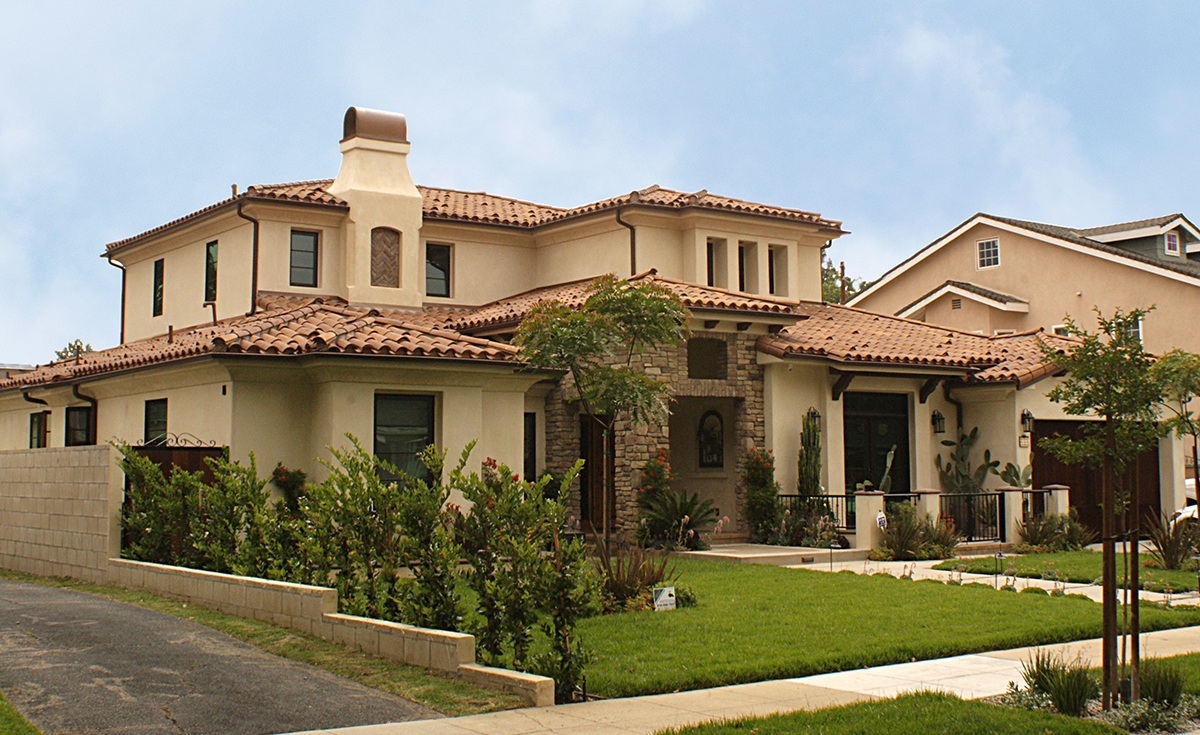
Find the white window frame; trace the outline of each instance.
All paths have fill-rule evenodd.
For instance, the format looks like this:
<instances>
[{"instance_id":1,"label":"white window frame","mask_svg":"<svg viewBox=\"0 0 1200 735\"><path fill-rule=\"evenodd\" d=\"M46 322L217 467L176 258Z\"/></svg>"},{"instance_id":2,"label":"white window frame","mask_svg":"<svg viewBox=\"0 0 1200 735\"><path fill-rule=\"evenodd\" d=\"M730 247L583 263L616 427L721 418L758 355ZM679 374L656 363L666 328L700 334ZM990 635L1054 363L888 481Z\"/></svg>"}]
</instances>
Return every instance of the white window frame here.
<instances>
[{"instance_id":1,"label":"white window frame","mask_svg":"<svg viewBox=\"0 0 1200 735\"><path fill-rule=\"evenodd\" d=\"M1164 254L1176 257L1180 257L1181 253L1180 241L1179 234L1175 232L1167 232L1164 236ZM1174 243L1174 248L1171 247L1172 240Z\"/></svg>"},{"instance_id":2,"label":"white window frame","mask_svg":"<svg viewBox=\"0 0 1200 735\"><path fill-rule=\"evenodd\" d=\"M1016 329L997 329L993 331L993 336L1010 336L1016 334Z\"/></svg>"},{"instance_id":3,"label":"white window frame","mask_svg":"<svg viewBox=\"0 0 1200 735\"><path fill-rule=\"evenodd\" d=\"M1069 333L1065 330L1067 330L1067 326L1064 322L1063 324L1056 324L1051 327L1051 333L1057 336L1064 337L1069 336ZM1062 330L1061 332L1058 330Z\"/></svg>"},{"instance_id":4,"label":"white window frame","mask_svg":"<svg viewBox=\"0 0 1200 735\"><path fill-rule=\"evenodd\" d=\"M981 270L999 267L1001 263L1000 258L1000 254L999 241L998 237L994 237L976 241L976 270ZM994 243L995 247L995 262L987 265L983 265L983 246L990 243Z\"/></svg>"}]
</instances>

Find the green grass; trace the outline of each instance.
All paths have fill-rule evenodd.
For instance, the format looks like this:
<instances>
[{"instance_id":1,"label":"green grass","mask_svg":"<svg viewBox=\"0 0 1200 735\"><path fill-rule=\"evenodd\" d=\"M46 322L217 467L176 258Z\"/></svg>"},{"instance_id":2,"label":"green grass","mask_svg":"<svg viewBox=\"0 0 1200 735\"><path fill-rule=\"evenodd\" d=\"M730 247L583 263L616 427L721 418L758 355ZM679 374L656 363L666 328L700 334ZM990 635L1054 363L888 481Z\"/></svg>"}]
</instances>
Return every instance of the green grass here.
<instances>
[{"instance_id":1,"label":"green grass","mask_svg":"<svg viewBox=\"0 0 1200 735\"><path fill-rule=\"evenodd\" d=\"M227 615L196 605L112 586L94 584L68 579L41 577L0 570L0 578L64 588L100 596L193 621L222 632L276 655L306 663L373 688L394 694L448 715L458 716L526 706L524 700L509 694L479 687L450 675L383 659L290 629L259 621ZM0 726L5 722L0 713Z\"/></svg>"},{"instance_id":2,"label":"green grass","mask_svg":"<svg viewBox=\"0 0 1200 735\"><path fill-rule=\"evenodd\" d=\"M896 733L919 733L923 735L975 735L980 732L995 735L1117 735L1126 731L1107 725L1043 712L1004 707L960 699L944 694L918 693L887 700L867 702L811 712L802 712L699 725L664 732L692 735L793 735L797 733L818 733L822 735L892 735Z\"/></svg>"},{"instance_id":3,"label":"green grass","mask_svg":"<svg viewBox=\"0 0 1200 735\"><path fill-rule=\"evenodd\" d=\"M1014 594L982 585L949 586L938 582L901 580L885 575L864 577L850 572L830 573L684 558L677 561L682 583L693 586L699 596L700 606L666 613L642 612L603 616L582 621L580 628L583 643L597 654L587 673L589 691L611 697L666 692L805 675L923 659L1100 637L1101 606L1085 598ZM1142 611L1143 631L1200 624L1200 610L1193 608L1160 609L1148 604Z\"/></svg>"},{"instance_id":4,"label":"green grass","mask_svg":"<svg viewBox=\"0 0 1200 735\"><path fill-rule=\"evenodd\" d=\"M0 733L7 735L40 735L39 731L25 720L7 701L0 693Z\"/></svg>"},{"instance_id":5,"label":"green grass","mask_svg":"<svg viewBox=\"0 0 1200 735\"><path fill-rule=\"evenodd\" d=\"M1011 564L1019 578L1050 578L1051 570L1057 570L1060 580L1075 583L1091 583L1101 577L1102 553L1090 551L1076 551L1045 554L1034 554L1006 557L1000 563L1000 577L1004 576L1005 569ZM1173 592L1196 591L1197 576L1194 570L1164 570L1148 566L1152 559L1146 554L1140 554L1141 567L1140 578L1141 588L1149 591L1164 592L1168 583ZM977 557L958 560L949 560L933 567L940 570L953 570L961 564L965 564L967 573L993 575L996 571L996 559L992 557ZM1124 555L1117 553L1117 585L1123 587L1124 569Z\"/></svg>"}]
</instances>

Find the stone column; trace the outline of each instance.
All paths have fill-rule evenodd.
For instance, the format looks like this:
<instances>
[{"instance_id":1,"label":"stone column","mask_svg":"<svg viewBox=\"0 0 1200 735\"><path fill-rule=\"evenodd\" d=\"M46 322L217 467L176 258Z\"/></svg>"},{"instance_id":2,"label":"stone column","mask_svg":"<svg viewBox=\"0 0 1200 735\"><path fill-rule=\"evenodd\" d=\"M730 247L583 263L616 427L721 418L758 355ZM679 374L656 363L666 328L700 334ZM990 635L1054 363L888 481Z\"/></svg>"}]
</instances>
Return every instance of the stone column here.
<instances>
[{"instance_id":1,"label":"stone column","mask_svg":"<svg viewBox=\"0 0 1200 735\"><path fill-rule=\"evenodd\" d=\"M1045 510L1047 514L1051 513L1064 515L1069 513L1069 487L1064 485L1047 485L1043 489L1049 491L1046 497Z\"/></svg>"},{"instance_id":2,"label":"stone column","mask_svg":"<svg viewBox=\"0 0 1200 735\"><path fill-rule=\"evenodd\" d=\"M875 549L880 547L882 543L882 531L877 523L878 514L884 511L884 494L880 492L860 492L854 494L856 506L856 521L855 548Z\"/></svg>"},{"instance_id":3,"label":"stone column","mask_svg":"<svg viewBox=\"0 0 1200 735\"><path fill-rule=\"evenodd\" d=\"M1023 520L1023 494L1021 489L1012 487L1002 487L997 490L1003 494L1004 510L1003 516L1000 520L1002 536L1002 540L1007 543L1016 543L1019 539L1019 525Z\"/></svg>"}]
</instances>

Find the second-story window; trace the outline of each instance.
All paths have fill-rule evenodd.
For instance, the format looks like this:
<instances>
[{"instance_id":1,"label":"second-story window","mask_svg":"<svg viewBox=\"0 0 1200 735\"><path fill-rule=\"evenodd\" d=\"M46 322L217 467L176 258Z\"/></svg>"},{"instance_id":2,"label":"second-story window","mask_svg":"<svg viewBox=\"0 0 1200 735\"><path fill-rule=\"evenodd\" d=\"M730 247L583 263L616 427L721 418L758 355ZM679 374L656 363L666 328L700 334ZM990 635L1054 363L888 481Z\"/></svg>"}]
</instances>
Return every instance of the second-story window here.
<instances>
[{"instance_id":1,"label":"second-story window","mask_svg":"<svg viewBox=\"0 0 1200 735\"><path fill-rule=\"evenodd\" d=\"M153 265L153 300L152 315L156 317L163 315L164 293L164 259L157 259Z\"/></svg>"},{"instance_id":2,"label":"second-story window","mask_svg":"<svg viewBox=\"0 0 1200 735\"><path fill-rule=\"evenodd\" d=\"M1180 249L1178 233L1172 232L1165 233L1164 248L1166 254L1176 256L1180 255Z\"/></svg>"},{"instance_id":3,"label":"second-story window","mask_svg":"<svg viewBox=\"0 0 1200 735\"><path fill-rule=\"evenodd\" d=\"M317 287L318 233L305 231L293 230L291 234L290 249L290 286Z\"/></svg>"},{"instance_id":4,"label":"second-story window","mask_svg":"<svg viewBox=\"0 0 1200 735\"><path fill-rule=\"evenodd\" d=\"M204 302L212 302L216 301L217 289L217 265L218 245L218 241L208 242L205 248L205 275L204 298Z\"/></svg>"},{"instance_id":5,"label":"second-story window","mask_svg":"<svg viewBox=\"0 0 1200 735\"><path fill-rule=\"evenodd\" d=\"M426 296L445 297L450 297L451 269L451 246L440 244L426 243Z\"/></svg>"},{"instance_id":6,"label":"second-story window","mask_svg":"<svg viewBox=\"0 0 1200 735\"><path fill-rule=\"evenodd\" d=\"M977 243L977 268L982 269L998 266L1000 262L998 239L982 240Z\"/></svg>"},{"instance_id":7,"label":"second-story window","mask_svg":"<svg viewBox=\"0 0 1200 735\"><path fill-rule=\"evenodd\" d=\"M149 444L166 440L168 431L167 426L168 400L164 398L144 401L144 444Z\"/></svg>"}]
</instances>

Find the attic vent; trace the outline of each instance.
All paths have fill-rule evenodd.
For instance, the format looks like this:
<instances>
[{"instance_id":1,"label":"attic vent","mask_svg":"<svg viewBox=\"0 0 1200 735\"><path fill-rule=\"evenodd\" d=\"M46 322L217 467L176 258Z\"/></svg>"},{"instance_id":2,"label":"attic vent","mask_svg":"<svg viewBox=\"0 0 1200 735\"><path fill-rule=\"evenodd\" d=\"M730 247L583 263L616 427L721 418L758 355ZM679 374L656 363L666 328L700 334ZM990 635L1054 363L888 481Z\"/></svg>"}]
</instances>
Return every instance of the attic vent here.
<instances>
[{"instance_id":1,"label":"attic vent","mask_svg":"<svg viewBox=\"0 0 1200 735\"><path fill-rule=\"evenodd\" d=\"M953 298L951 301L951 308L954 310L958 310L962 308L962 298Z\"/></svg>"}]
</instances>

